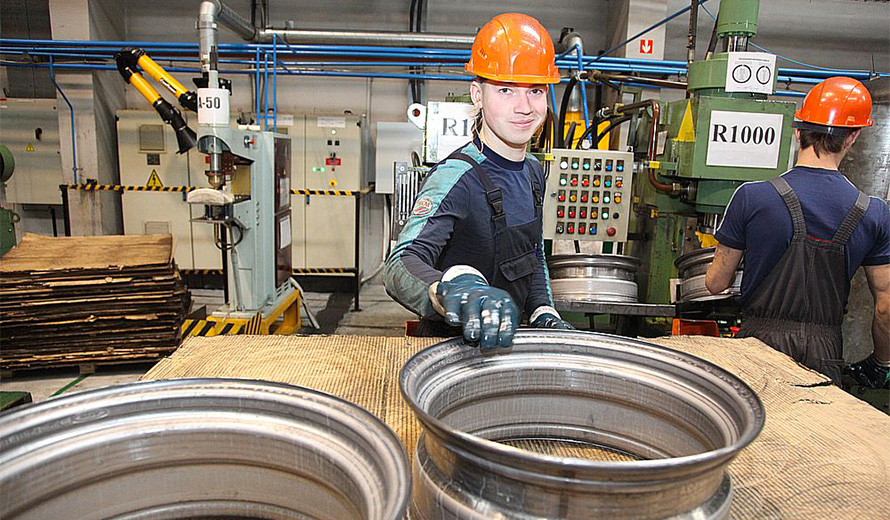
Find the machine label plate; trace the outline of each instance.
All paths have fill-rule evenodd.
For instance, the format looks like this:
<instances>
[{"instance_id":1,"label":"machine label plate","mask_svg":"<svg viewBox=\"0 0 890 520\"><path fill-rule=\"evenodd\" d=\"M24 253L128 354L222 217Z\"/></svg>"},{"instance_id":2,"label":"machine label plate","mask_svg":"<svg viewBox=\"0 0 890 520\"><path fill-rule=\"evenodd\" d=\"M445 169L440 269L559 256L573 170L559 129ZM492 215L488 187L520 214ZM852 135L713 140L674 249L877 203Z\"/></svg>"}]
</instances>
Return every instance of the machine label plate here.
<instances>
[{"instance_id":1,"label":"machine label plate","mask_svg":"<svg viewBox=\"0 0 890 520\"><path fill-rule=\"evenodd\" d=\"M782 136L783 114L775 114L723 111L711 111L706 162L707 166L725 166L747 168L762 168L773 169L777 168Z\"/></svg>"},{"instance_id":2,"label":"machine label plate","mask_svg":"<svg viewBox=\"0 0 890 520\"><path fill-rule=\"evenodd\" d=\"M346 117L317 117L317 127L342 128L346 127Z\"/></svg>"},{"instance_id":3,"label":"machine label plate","mask_svg":"<svg viewBox=\"0 0 890 520\"><path fill-rule=\"evenodd\" d=\"M745 92L767 94L772 94L775 81L775 72L776 56L772 54L759 52L731 52L728 59L725 91L730 92Z\"/></svg>"},{"instance_id":4,"label":"machine label plate","mask_svg":"<svg viewBox=\"0 0 890 520\"><path fill-rule=\"evenodd\" d=\"M446 102L431 102L427 110L426 133L425 137L426 143L425 149L427 162L438 162L444 159L457 149L467 144L473 137L473 119L476 111L473 105L468 103Z\"/></svg>"},{"instance_id":5,"label":"machine label plate","mask_svg":"<svg viewBox=\"0 0 890 520\"><path fill-rule=\"evenodd\" d=\"M215 88L200 88L197 90L198 102L198 124L229 126L229 92L227 89Z\"/></svg>"}]
</instances>

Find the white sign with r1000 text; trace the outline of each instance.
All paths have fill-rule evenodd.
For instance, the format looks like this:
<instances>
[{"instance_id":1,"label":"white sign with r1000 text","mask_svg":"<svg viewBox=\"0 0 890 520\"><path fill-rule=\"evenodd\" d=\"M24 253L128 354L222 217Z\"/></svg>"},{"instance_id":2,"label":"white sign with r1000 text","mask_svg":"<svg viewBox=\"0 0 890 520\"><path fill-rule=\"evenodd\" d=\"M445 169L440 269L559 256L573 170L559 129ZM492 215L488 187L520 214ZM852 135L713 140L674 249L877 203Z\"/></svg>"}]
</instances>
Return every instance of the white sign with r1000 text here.
<instances>
[{"instance_id":1,"label":"white sign with r1000 text","mask_svg":"<svg viewBox=\"0 0 890 520\"><path fill-rule=\"evenodd\" d=\"M773 169L777 168L782 135L783 115L758 113L722 111L711 111L706 162L706 166L724 166L748 168L766 168Z\"/></svg>"}]
</instances>

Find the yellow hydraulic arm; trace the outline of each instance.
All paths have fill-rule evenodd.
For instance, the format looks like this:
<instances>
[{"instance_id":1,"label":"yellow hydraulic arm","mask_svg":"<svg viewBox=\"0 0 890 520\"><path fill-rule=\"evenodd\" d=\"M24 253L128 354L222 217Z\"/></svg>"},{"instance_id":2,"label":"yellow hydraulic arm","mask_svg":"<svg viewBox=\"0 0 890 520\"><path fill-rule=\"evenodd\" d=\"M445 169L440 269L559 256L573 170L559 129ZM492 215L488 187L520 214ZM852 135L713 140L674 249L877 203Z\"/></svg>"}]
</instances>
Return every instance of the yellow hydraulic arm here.
<instances>
[{"instance_id":1,"label":"yellow hydraulic arm","mask_svg":"<svg viewBox=\"0 0 890 520\"><path fill-rule=\"evenodd\" d=\"M115 54L118 70L125 80L136 88L155 109L166 123L170 124L175 131L179 147L178 153L184 153L196 145L197 140L196 133L188 127L181 113L155 90L142 75L138 69L142 69L176 96L182 106L197 113L197 97L195 93L188 91L172 76L145 54L144 50L136 48L125 48Z\"/></svg>"}]
</instances>

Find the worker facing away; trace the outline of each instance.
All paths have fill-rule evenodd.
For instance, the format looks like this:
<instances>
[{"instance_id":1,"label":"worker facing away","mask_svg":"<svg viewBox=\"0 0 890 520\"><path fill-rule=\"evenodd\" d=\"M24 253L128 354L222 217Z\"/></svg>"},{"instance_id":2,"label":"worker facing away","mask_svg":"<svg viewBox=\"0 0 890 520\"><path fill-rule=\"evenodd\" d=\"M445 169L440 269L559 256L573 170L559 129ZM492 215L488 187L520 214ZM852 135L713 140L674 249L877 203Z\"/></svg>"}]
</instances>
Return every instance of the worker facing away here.
<instances>
[{"instance_id":1,"label":"worker facing away","mask_svg":"<svg viewBox=\"0 0 890 520\"><path fill-rule=\"evenodd\" d=\"M543 251L542 218L544 179L542 164L526 152L528 143L547 117L547 85L560 81L552 40L535 18L514 13L499 15L482 27L476 36L466 70L476 76L469 89L476 112L473 140L433 167L422 184L410 216L386 262L385 287L392 298L422 317L416 333L422 336L459 336L489 352L510 347L518 323L527 315L532 327L572 329L553 307L549 278Z\"/></svg>"},{"instance_id":2,"label":"worker facing away","mask_svg":"<svg viewBox=\"0 0 890 520\"><path fill-rule=\"evenodd\" d=\"M838 383L843 369L841 328L853 275L862 264L875 305L872 329L875 350L868 358L845 368L859 383L871 387L887 387L890 362L890 211L883 200L863 194L838 171L838 166L865 127L871 126L871 97L861 82L845 77L832 77L813 87L796 114L795 135L801 147L795 167L772 181L745 183L736 190L726 210L725 217L715 235L719 242L712 265L705 276L709 292L716 294L730 287L743 254L745 263L740 299L744 319L738 337L755 337Z\"/></svg>"}]
</instances>

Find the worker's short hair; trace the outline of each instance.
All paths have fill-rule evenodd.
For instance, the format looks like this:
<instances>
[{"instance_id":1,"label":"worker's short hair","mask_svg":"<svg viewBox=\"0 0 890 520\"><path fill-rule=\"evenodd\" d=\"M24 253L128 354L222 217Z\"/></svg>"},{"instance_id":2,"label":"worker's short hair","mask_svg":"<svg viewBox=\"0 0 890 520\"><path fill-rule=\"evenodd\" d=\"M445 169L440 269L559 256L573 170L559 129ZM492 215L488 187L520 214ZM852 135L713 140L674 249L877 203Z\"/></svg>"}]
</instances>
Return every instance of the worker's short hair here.
<instances>
[{"instance_id":1,"label":"worker's short hair","mask_svg":"<svg viewBox=\"0 0 890 520\"><path fill-rule=\"evenodd\" d=\"M800 149L803 150L812 147L818 158L821 153L836 154L842 151L845 140L855 128L848 131L837 131L830 133L815 131L803 128L799 128L799 137ZM836 126L833 130L839 130Z\"/></svg>"}]
</instances>

